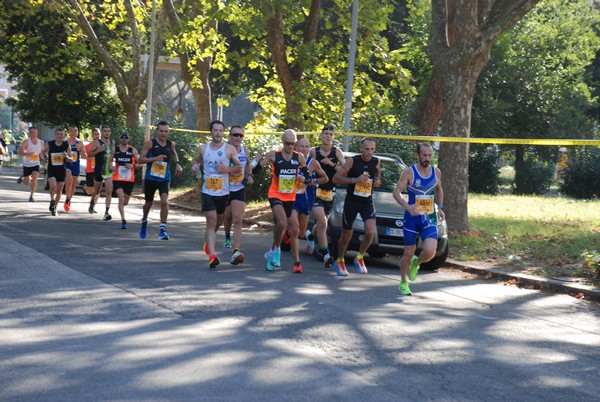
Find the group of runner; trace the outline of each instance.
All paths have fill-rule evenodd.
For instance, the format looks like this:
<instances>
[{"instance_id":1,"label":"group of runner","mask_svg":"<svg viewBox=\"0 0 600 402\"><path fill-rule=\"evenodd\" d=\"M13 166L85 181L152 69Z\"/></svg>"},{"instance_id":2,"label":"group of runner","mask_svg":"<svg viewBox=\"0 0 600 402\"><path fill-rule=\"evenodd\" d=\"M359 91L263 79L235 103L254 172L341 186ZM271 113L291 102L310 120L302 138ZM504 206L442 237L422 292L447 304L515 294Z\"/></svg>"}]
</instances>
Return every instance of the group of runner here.
<instances>
[{"instance_id":1,"label":"group of runner","mask_svg":"<svg viewBox=\"0 0 600 402\"><path fill-rule=\"evenodd\" d=\"M282 241L288 242L294 262L292 272L301 274L303 270L299 254L299 238L307 239L306 253L315 254L326 265L331 265L338 276L348 276L345 254L353 233L353 224L358 215L363 219L365 232L353 264L359 274L368 274L364 256L371 244L376 230L376 214L373 198L373 189L381 184L381 167L379 159L375 156L376 142L371 138L363 138L360 143L360 153L347 159L341 150L334 146L334 127L327 125L320 132L320 145L311 148L306 138L298 139L295 131L287 128L282 135L282 147L263 155L259 153L251 158L248 149L243 146L244 129L239 126L230 127L228 140L225 142L225 125L219 121L213 121L210 126L211 141L198 147L192 169L202 183L202 208L206 217L204 251L208 257L210 270L221 264L216 249L216 232L224 222L226 227L225 247L232 247L229 227L233 225L233 250L230 263L236 265L244 261L240 243L242 224L245 208L245 186L254 184L254 176L264 169L271 168L271 183L267 195L274 221L272 246L264 254L266 271L272 271L281 267ZM421 264L434 258L437 246L437 226L427 217L435 211L434 205L437 200L438 219L443 220L443 190L441 184L441 172L430 164L433 150L430 144L420 143L416 151L418 163L403 172L394 191L394 197L406 210L404 218L405 252L400 265L401 273L400 292L405 295L411 294L407 279L414 280ZM338 256L331 256L328 245L327 224L333 205L336 184L345 184L347 188L344 205L342 234L337 244ZM418 235L423 239L424 248L418 257L415 254ZM316 220L312 230L306 230L311 212ZM401 193L406 189L409 195L406 201Z\"/></svg>"},{"instance_id":2,"label":"group of runner","mask_svg":"<svg viewBox=\"0 0 600 402\"><path fill-rule=\"evenodd\" d=\"M271 168L271 183L267 194L274 220L273 242L265 254L265 270L272 271L281 267L281 246L284 239L289 244L294 262L292 272L302 273L299 251L299 237L307 240L306 252L317 256L327 266L331 265L338 276L349 276L344 255L352 236L354 221L360 213L365 232L353 264L359 274L368 274L364 256L371 244L376 230L376 213L373 201L373 189L381 184L381 164L375 155L376 143L373 138L363 138L360 143L360 153L347 159L341 150L334 146L334 127L326 125L320 133L320 145L312 148L306 138L298 139L295 130L288 129L282 134L282 149L272 150L265 155L258 153L251 160L248 148L243 146L244 130L240 125L231 127L225 142L225 125L219 120L210 123L211 142L199 145L193 160L192 170L201 183L202 208L206 219L204 247L210 269L215 269L220 263L216 248L217 229L225 223L226 237L224 247L233 247L230 263L236 265L245 262L241 249L242 223L246 205L245 186L254 184L254 176L264 169ZM55 216L66 180L66 198L63 209L68 213L79 173L79 159L87 158L86 177L87 192L91 197L88 212L92 215L104 182L106 206L103 220L110 220L111 195L113 187L118 198L122 229L128 229L124 209L132 193L135 170L145 165L143 214L139 234L142 239L147 237L148 217L156 191L160 197L160 223L158 235L161 240L167 240L168 197L172 166L176 176L182 173L175 143L168 139L169 125L164 120L157 125L155 138L146 141L140 153L130 144L128 132L121 132L118 146L111 138L111 128L106 126L93 130L91 142L85 145L78 139L77 127L70 127L68 140L61 128L55 130L55 138L46 144L37 137L37 128L29 128L29 139L19 147L19 155L23 157L23 176L17 180L31 186L29 201L33 202L39 174L40 159L48 162L48 181L51 200L49 210ZM394 198L405 208L404 227L405 252L400 264L402 278L399 287L401 294L410 295L407 279L415 280L420 265L434 257L437 244L437 226L426 217L433 212L437 200L438 219L444 219L440 169L431 166L432 146L423 142L417 148L418 163L403 171L394 191ZM328 247L327 224L333 205L336 184L345 184L347 188L344 205L342 233L337 246L338 256L331 255ZM416 244L419 234L425 246L419 256L415 256ZM312 212L315 222L312 230L307 230L308 219ZM401 194L406 188L409 196L406 201ZM233 242L230 232L233 226Z\"/></svg>"}]
</instances>

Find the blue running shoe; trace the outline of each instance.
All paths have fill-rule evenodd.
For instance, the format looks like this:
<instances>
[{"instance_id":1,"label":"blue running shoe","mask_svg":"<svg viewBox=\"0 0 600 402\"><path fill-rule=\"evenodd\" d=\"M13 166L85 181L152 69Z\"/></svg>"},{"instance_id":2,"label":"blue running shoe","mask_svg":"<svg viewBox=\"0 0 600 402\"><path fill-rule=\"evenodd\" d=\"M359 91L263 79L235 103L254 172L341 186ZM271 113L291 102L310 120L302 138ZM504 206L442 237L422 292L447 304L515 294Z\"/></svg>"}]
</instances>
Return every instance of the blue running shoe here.
<instances>
[{"instance_id":1,"label":"blue running shoe","mask_svg":"<svg viewBox=\"0 0 600 402\"><path fill-rule=\"evenodd\" d=\"M147 221L142 221L140 231L140 238L145 239L147 236Z\"/></svg>"},{"instance_id":2,"label":"blue running shoe","mask_svg":"<svg viewBox=\"0 0 600 402\"><path fill-rule=\"evenodd\" d=\"M169 240L169 237L166 231L164 230L160 230L159 233L159 239L162 240Z\"/></svg>"},{"instance_id":3,"label":"blue running shoe","mask_svg":"<svg viewBox=\"0 0 600 402\"><path fill-rule=\"evenodd\" d=\"M272 258L274 253L271 249L264 254L265 260L266 258L265 269L268 271L273 271L274 269L274 267L272 263Z\"/></svg>"},{"instance_id":4,"label":"blue running shoe","mask_svg":"<svg viewBox=\"0 0 600 402\"><path fill-rule=\"evenodd\" d=\"M280 261L281 251L273 251L272 262L273 267L280 267L281 265Z\"/></svg>"},{"instance_id":5,"label":"blue running shoe","mask_svg":"<svg viewBox=\"0 0 600 402\"><path fill-rule=\"evenodd\" d=\"M347 276L349 275L345 265L345 261L341 260L337 260L332 263L332 265L335 271L338 276Z\"/></svg>"},{"instance_id":6,"label":"blue running shoe","mask_svg":"<svg viewBox=\"0 0 600 402\"><path fill-rule=\"evenodd\" d=\"M124 220L123 219L120 227L122 229L127 229L127 222Z\"/></svg>"}]
</instances>

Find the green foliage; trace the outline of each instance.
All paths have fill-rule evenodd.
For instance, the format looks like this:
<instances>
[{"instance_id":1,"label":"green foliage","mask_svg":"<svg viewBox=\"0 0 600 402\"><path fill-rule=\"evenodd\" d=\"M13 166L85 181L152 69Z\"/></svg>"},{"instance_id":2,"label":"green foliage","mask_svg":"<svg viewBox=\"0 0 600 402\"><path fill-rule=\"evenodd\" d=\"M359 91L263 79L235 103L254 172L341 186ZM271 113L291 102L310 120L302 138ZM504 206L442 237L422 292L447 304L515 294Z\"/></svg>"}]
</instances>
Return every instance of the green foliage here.
<instances>
[{"instance_id":1,"label":"green foliage","mask_svg":"<svg viewBox=\"0 0 600 402\"><path fill-rule=\"evenodd\" d=\"M581 199L600 198L600 148L594 147L583 147L570 152L568 166L563 173L563 183L561 186L561 191L570 196Z\"/></svg>"},{"instance_id":2,"label":"green foliage","mask_svg":"<svg viewBox=\"0 0 600 402\"><path fill-rule=\"evenodd\" d=\"M311 1L287 0L276 2L284 17L283 27L284 31L287 61L293 73L301 72L296 78L290 100L298 102L301 107L303 130L317 130L330 121L341 127L344 113L343 95L345 91L352 0L323 1L316 40L312 42L304 42L304 30ZM401 66L401 54L390 50L387 39L383 34L387 26L395 2L387 0L383 1L367 0L360 2L358 42L354 86L353 121L378 111L381 120L392 123L396 120L395 114L396 106L391 101L391 95L394 91L402 93L415 93L414 88L410 84L410 72ZM265 46L267 22L273 11L271 2L263 0L258 8L256 1L241 1L230 4L227 28L240 41L234 41L226 57L233 62L221 75L220 85L231 76L239 77L240 69L248 69L248 77L257 78L257 81L246 80L242 82L249 88L250 99L260 105L262 114L267 117L275 116L278 120L274 127L281 127L288 110L282 87L269 48Z\"/></svg>"},{"instance_id":3,"label":"green foliage","mask_svg":"<svg viewBox=\"0 0 600 402\"><path fill-rule=\"evenodd\" d=\"M596 251L587 251L583 252L581 256L584 260L586 265L590 268L592 268L596 270L597 274L600 274L600 253Z\"/></svg>"},{"instance_id":4,"label":"green foliage","mask_svg":"<svg viewBox=\"0 0 600 402\"><path fill-rule=\"evenodd\" d=\"M499 185L499 171L497 163L497 151L494 147L490 147L486 145L472 144L470 148L469 169L469 192L488 194L497 194Z\"/></svg>"},{"instance_id":5,"label":"green foliage","mask_svg":"<svg viewBox=\"0 0 600 402\"><path fill-rule=\"evenodd\" d=\"M79 126L104 123L113 125L119 123L122 110L116 97L108 89L107 74L100 66L97 59L87 46L79 42L70 42L70 30L67 20L47 2L32 3L20 1L2 1L3 5L0 15L0 59L5 64L10 77L17 82L18 98L10 100L10 104L21 114L22 119L29 121L43 121L53 125L75 124Z\"/></svg>"},{"instance_id":6,"label":"green foliage","mask_svg":"<svg viewBox=\"0 0 600 402\"><path fill-rule=\"evenodd\" d=\"M528 14L513 28L500 37L493 48L491 61L480 76L473 104L472 133L477 136L490 137L494 136L524 138L586 138L591 131L591 121L586 112L596 105L586 82L586 66L590 65L600 45L600 40L594 28L600 21L600 11L587 0L544 0Z\"/></svg>"},{"instance_id":7,"label":"green foliage","mask_svg":"<svg viewBox=\"0 0 600 402\"><path fill-rule=\"evenodd\" d=\"M548 191L553 181L555 170L555 165L551 163L542 160L530 154L516 169L514 185L514 189L513 193L517 195L543 195Z\"/></svg>"}]
</instances>

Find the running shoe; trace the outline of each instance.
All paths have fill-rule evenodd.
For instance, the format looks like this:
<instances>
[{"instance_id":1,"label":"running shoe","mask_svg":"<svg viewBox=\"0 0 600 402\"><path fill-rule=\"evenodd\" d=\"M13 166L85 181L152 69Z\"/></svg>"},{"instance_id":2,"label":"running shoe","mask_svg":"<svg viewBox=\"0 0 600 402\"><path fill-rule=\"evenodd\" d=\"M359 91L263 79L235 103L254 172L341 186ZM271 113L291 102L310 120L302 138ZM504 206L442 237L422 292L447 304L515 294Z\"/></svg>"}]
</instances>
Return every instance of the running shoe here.
<instances>
[{"instance_id":1,"label":"running shoe","mask_svg":"<svg viewBox=\"0 0 600 402\"><path fill-rule=\"evenodd\" d=\"M302 273L302 266L300 262L295 262L294 265L293 269L293 273Z\"/></svg>"},{"instance_id":2,"label":"running shoe","mask_svg":"<svg viewBox=\"0 0 600 402\"><path fill-rule=\"evenodd\" d=\"M323 261L325 265L326 266L331 266L334 261L333 259L328 252L326 252L323 257Z\"/></svg>"},{"instance_id":3,"label":"running shoe","mask_svg":"<svg viewBox=\"0 0 600 402\"><path fill-rule=\"evenodd\" d=\"M55 210L55 202L56 201L52 200L49 205L49 210L50 212L54 212Z\"/></svg>"},{"instance_id":4,"label":"running shoe","mask_svg":"<svg viewBox=\"0 0 600 402\"><path fill-rule=\"evenodd\" d=\"M56 210L52 210L51 213L52 216L56 216Z\"/></svg>"},{"instance_id":5,"label":"running shoe","mask_svg":"<svg viewBox=\"0 0 600 402\"><path fill-rule=\"evenodd\" d=\"M336 260L338 261L334 261L332 265L338 276L347 276L349 275L345 265L345 261L343 260Z\"/></svg>"},{"instance_id":6,"label":"running shoe","mask_svg":"<svg viewBox=\"0 0 600 402\"><path fill-rule=\"evenodd\" d=\"M272 263L273 254L274 254L273 250L269 250L264 254L265 260L266 258L265 269L268 271L272 271L274 270L274 266Z\"/></svg>"},{"instance_id":7,"label":"running shoe","mask_svg":"<svg viewBox=\"0 0 600 402\"><path fill-rule=\"evenodd\" d=\"M20 184L23 182L23 176L21 176L17 179L17 183Z\"/></svg>"},{"instance_id":8,"label":"running shoe","mask_svg":"<svg viewBox=\"0 0 600 402\"><path fill-rule=\"evenodd\" d=\"M308 240L307 243L306 250L307 254L311 255L313 254L315 249L315 245L314 240Z\"/></svg>"},{"instance_id":9,"label":"running shoe","mask_svg":"<svg viewBox=\"0 0 600 402\"><path fill-rule=\"evenodd\" d=\"M160 230L159 233L159 239L162 240L169 240L169 236L166 231L167 230Z\"/></svg>"},{"instance_id":10,"label":"running shoe","mask_svg":"<svg viewBox=\"0 0 600 402\"><path fill-rule=\"evenodd\" d=\"M147 221L142 221L140 231L140 238L145 239L147 236Z\"/></svg>"},{"instance_id":11,"label":"running shoe","mask_svg":"<svg viewBox=\"0 0 600 402\"><path fill-rule=\"evenodd\" d=\"M93 214L95 212L94 209L94 203L92 199L90 202L90 204L88 209L88 213L91 214Z\"/></svg>"},{"instance_id":12,"label":"running shoe","mask_svg":"<svg viewBox=\"0 0 600 402\"><path fill-rule=\"evenodd\" d=\"M35 201L32 195L30 195L29 200L29 202L35 202Z\"/></svg>"},{"instance_id":13,"label":"running shoe","mask_svg":"<svg viewBox=\"0 0 600 402\"><path fill-rule=\"evenodd\" d=\"M203 248L203 250L206 255L210 255L210 250L207 243L205 241Z\"/></svg>"},{"instance_id":14,"label":"running shoe","mask_svg":"<svg viewBox=\"0 0 600 402\"><path fill-rule=\"evenodd\" d=\"M230 263L233 265L237 265L244 262L244 254L242 253L238 250L236 250L232 255Z\"/></svg>"},{"instance_id":15,"label":"running shoe","mask_svg":"<svg viewBox=\"0 0 600 402\"><path fill-rule=\"evenodd\" d=\"M106 213L105 213L102 220L105 221L110 221L112 218L110 214Z\"/></svg>"},{"instance_id":16,"label":"running shoe","mask_svg":"<svg viewBox=\"0 0 600 402\"><path fill-rule=\"evenodd\" d=\"M354 264L359 274L367 274L367 268L364 263L364 258L359 258L361 259L355 258L354 259Z\"/></svg>"},{"instance_id":17,"label":"running shoe","mask_svg":"<svg viewBox=\"0 0 600 402\"><path fill-rule=\"evenodd\" d=\"M226 238L224 245L225 248L231 248L231 240L230 238Z\"/></svg>"},{"instance_id":18,"label":"running shoe","mask_svg":"<svg viewBox=\"0 0 600 402\"><path fill-rule=\"evenodd\" d=\"M123 229L127 229L127 222L124 220L122 220L121 227L119 228Z\"/></svg>"},{"instance_id":19,"label":"running shoe","mask_svg":"<svg viewBox=\"0 0 600 402\"><path fill-rule=\"evenodd\" d=\"M412 293L409 287L409 286L408 282L404 281L401 281L399 285L399 290L401 294L406 295L412 295Z\"/></svg>"},{"instance_id":20,"label":"running shoe","mask_svg":"<svg viewBox=\"0 0 600 402\"><path fill-rule=\"evenodd\" d=\"M215 255L214 254L209 257L209 267L211 270L216 268L220 263L220 262L219 258Z\"/></svg>"},{"instance_id":21,"label":"running shoe","mask_svg":"<svg viewBox=\"0 0 600 402\"><path fill-rule=\"evenodd\" d=\"M411 281L414 281L417 277L420 266L418 263L418 258L417 256L413 256L410 263L410 268L408 276Z\"/></svg>"},{"instance_id":22,"label":"running shoe","mask_svg":"<svg viewBox=\"0 0 600 402\"><path fill-rule=\"evenodd\" d=\"M281 266L280 259L281 255L281 251L276 251L273 251L272 262L273 267L279 267Z\"/></svg>"},{"instance_id":23,"label":"running shoe","mask_svg":"<svg viewBox=\"0 0 600 402\"><path fill-rule=\"evenodd\" d=\"M66 213L70 212L70 200L69 202L65 202L63 207L64 207L65 212L68 212Z\"/></svg>"}]
</instances>

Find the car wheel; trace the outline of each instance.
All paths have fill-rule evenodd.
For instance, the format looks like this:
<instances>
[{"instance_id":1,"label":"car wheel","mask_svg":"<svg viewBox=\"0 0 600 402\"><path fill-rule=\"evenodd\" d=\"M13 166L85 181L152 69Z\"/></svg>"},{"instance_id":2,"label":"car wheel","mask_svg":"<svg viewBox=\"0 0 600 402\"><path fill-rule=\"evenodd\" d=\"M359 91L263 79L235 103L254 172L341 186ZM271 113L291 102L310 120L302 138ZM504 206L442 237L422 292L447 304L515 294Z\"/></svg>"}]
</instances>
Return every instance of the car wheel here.
<instances>
[{"instance_id":1,"label":"car wheel","mask_svg":"<svg viewBox=\"0 0 600 402\"><path fill-rule=\"evenodd\" d=\"M420 265L420 269L431 271L435 270L441 267L446 260L448 256L449 250L449 244L447 243L443 253L429 261Z\"/></svg>"}]
</instances>

